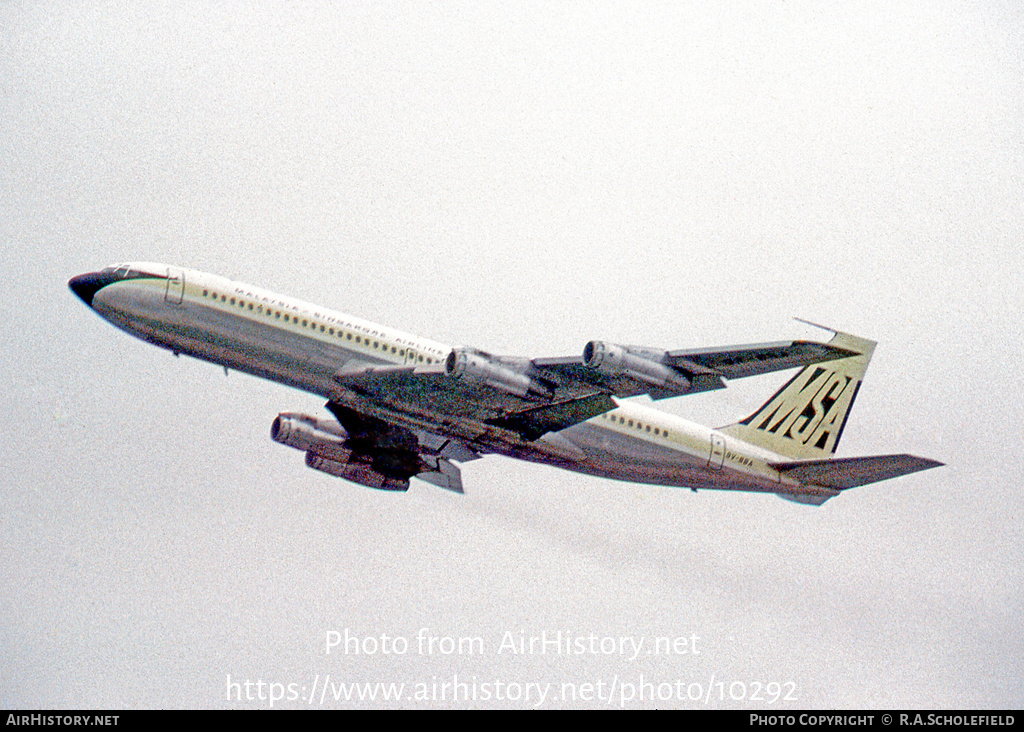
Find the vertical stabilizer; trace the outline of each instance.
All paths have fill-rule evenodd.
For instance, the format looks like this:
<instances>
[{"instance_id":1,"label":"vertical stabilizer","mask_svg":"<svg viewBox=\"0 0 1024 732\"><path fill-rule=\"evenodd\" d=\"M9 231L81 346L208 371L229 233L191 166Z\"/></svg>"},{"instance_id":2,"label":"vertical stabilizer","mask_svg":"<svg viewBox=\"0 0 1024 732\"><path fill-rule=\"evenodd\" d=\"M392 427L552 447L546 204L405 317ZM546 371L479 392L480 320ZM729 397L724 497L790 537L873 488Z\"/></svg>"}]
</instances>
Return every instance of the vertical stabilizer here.
<instances>
[{"instance_id":1,"label":"vertical stabilizer","mask_svg":"<svg viewBox=\"0 0 1024 732\"><path fill-rule=\"evenodd\" d=\"M737 423L724 427L720 431L736 438L794 459L827 459L833 457L847 419L875 346L875 342L837 331L830 344L857 353L857 355L805 367L754 414Z\"/></svg>"}]
</instances>

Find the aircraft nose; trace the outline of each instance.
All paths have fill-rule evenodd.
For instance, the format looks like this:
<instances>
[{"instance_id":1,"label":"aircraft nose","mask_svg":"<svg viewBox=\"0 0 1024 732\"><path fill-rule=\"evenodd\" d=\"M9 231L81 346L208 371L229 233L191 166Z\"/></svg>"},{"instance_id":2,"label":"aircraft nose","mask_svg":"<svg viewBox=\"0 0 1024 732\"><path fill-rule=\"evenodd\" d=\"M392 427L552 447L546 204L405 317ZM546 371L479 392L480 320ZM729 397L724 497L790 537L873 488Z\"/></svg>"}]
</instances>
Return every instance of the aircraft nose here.
<instances>
[{"instance_id":1,"label":"aircraft nose","mask_svg":"<svg viewBox=\"0 0 1024 732\"><path fill-rule=\"evenodd\" d=\"M91 307L93 299L97 291L119 278L112 272L93 272L76 276L70 279L68 283L69 288L84 302Z\"/></svg>"}]
</instances>

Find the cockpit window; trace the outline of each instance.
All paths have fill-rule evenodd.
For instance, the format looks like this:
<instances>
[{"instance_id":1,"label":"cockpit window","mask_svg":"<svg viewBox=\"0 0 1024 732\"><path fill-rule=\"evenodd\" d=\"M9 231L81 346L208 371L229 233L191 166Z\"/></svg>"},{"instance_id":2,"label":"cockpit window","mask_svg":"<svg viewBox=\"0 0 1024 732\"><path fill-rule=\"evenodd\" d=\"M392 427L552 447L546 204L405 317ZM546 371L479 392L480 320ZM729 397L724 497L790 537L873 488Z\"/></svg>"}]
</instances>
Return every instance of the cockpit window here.
<instances>
[{"instance_id":1,"label":"cockpit window","mask_svg":"<svg viewBox=\"0 0 1024 732\"><path fill-rule=\"evenodd\" d=\"M112 272L121 279L139 279L150 278L167 279L166 267L161 271L155 267L152 268L140 263L120 263L108 267L103 270L105 272Z\"/></svg>"}]
</instances>

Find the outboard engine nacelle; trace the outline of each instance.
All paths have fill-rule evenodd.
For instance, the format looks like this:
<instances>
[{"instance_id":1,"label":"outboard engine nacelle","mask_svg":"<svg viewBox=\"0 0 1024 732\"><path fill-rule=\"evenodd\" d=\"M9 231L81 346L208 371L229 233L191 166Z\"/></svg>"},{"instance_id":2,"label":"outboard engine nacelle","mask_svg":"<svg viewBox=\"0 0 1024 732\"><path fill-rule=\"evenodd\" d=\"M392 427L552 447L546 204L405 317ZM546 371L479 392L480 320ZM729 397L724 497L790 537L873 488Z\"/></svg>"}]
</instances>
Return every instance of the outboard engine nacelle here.
<instances>
[{"instance_id":1,"label":"outboard engine nacelle","mask_svg":"<svg viewBox=\"0 0 1024 732\"><path fill-rule=\"evenodd\" d=\"M306 453L306 465L313 469L369 487L383 490L398 491L408 491L410 481L386 476L378 472L368 465L361 462L349 461L350 455L338 460L310 451Z\"/></svg>"},{"instance_id":2,"label":"outboard engine nacelle","mask_svg":"<svg viewBox=\"0 0 1024 732\"><path fill-rule=\"evenodd\" d=\"M281 413L274 419L271 429L271 436L274 441L302 451L316 450L324 455L333 456L352 452L345 447L348 435L340 423L333 420L322 420L308 415L296 413Z\"/></svg>"},{"instance_id":3,"label":"outboard engine nacelle","mask_svg":"<svg viewBox=\"0 0 1024 732\"><path fill-rule=\"evenodd\" d=\"M665 363L668 357L666 351L659 355L654 352L641 352L633 351L625 347L600 341L591 341L586 344L583 354L583 362L588 367L609 375L623 374L637 380L656 387L685 393L691 387L691 380L681 373Z\"/></svg>"}]
</instances>

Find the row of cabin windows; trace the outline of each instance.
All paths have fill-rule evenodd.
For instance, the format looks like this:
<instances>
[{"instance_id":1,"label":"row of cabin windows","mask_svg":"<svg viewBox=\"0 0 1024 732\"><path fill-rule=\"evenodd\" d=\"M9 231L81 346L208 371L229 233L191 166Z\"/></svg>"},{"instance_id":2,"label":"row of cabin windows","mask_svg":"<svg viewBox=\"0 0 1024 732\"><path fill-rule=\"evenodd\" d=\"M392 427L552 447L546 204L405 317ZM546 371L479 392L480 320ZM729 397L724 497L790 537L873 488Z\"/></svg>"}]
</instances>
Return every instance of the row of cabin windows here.
<instances>
[{"instance_id":1,"label":"row of cabin windows","mask_svg":"<svg viewBox=\"0 0 1024 732\"><path fill-rule=\"evenodd\" d=\"M654 435L664 437L668 437L668 431L641 422L628 419L620 415L605 413L602 417L626 426L632 428L645 431Z\"/></svg>"},{"instance_id":2,"label":"row of cabin windows","mask_svg":"<svg viewBox=\"0 0 1024 732\"><path fill-rule=\"evenodd\" d=\"M406 352L404 348L383 344L378 340L371 341L369 337L360 336L337 329L337 337L370 347L385 352L404 357ZM332 326L310 322L308 318L301 319L297 316L280 311L267 308L265 313L268 317L272 315L276 319L299 324L303 327L309 327L332 336L336 336L336 329ZM204 289L203 296L225 303L262 314L264 313L264 308L262 304L255 304L242 298L231 297ZM418 362L434 363L435 359L416 354Z\"/></svg>"}]
</instances>

